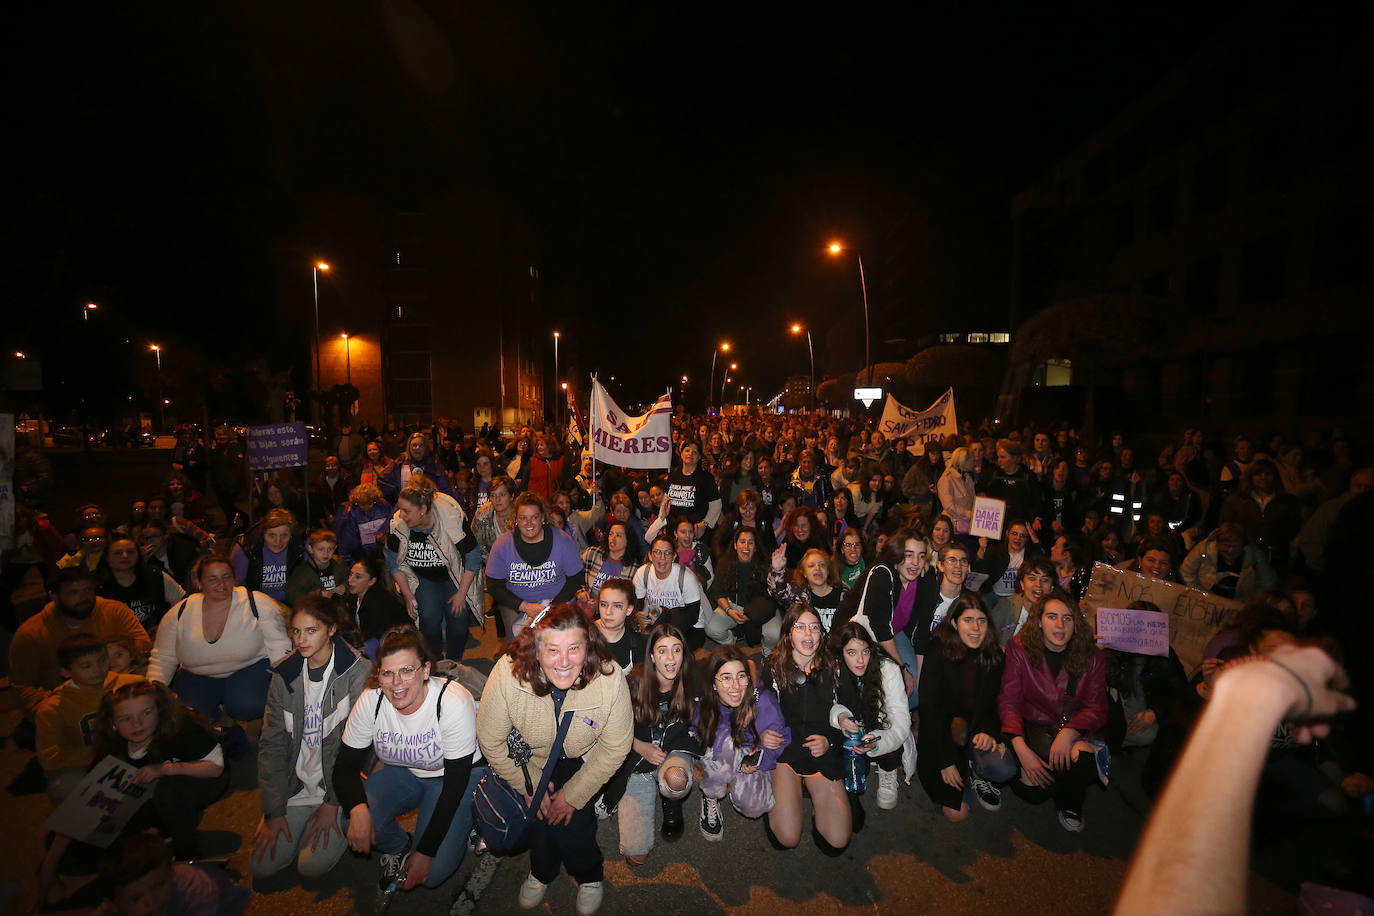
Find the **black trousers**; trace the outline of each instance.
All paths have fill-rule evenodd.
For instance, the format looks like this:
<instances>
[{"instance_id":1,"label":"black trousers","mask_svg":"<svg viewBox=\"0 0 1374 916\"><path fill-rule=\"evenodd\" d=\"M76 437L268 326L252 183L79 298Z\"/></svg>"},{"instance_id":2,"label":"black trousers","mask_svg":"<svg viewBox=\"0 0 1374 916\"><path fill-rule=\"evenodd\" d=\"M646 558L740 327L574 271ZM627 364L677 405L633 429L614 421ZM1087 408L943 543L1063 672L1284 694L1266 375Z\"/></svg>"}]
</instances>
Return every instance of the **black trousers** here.
<instances>
[{"instance_id":1,"label":"black trousers","mask_svg":"<svg viewBox=\"0 0 1374 916\"><path fill-rule=\"evenodd\" d=\"M589 803L582 808L575 811L567 824L552 825L536 817L530 823L528 835L530 850L531 874L543 884L550 884L564 868L578 884L603 881L604 875L604 858L597 842L597 822L593 804ZM551 782L550 792L562 786L581 768L582 760L565 758L555 766Z\"/></svg>"},{"instance_id":2,"label":"black trousers","mask_svg":"<svg viewBox=\"0 0 1374 916\"><path fill-rule=\"evenodd\" d=\"M174 857L182 859L192 858L200 854L197 829L205 810L225 793L230 782L227 768L217 778L203 779L184 776L164 776L157 780L152 798L140 808L126 827L124 833L128 835L153 827L172 840Z\"/></svg>"},{"instance_id":3,"label":"black trousers","mask_svg":"<svg viewBox=\"0 0 1374 916\"><path fill-rule=\"evenodd\" d=\"M1054 781L1049 789L1027 785L1018 778L1012 780L1009 784L1015 794L1029 802L1037 804L1048 798L1053 798L1057 810L1069 810L1082 814L1088 787L1099 781L1094 755L1082 751L1067 771L1053 771Z\"/></svg>"}]
</instances>

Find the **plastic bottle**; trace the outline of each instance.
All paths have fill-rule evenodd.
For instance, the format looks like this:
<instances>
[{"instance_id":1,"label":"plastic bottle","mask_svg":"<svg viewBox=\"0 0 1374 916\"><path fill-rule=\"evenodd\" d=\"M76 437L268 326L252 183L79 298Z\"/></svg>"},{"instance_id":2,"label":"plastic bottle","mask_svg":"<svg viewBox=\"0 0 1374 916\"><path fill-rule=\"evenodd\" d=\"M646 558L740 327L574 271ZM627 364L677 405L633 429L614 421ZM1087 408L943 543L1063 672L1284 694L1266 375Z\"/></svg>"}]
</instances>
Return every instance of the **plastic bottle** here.
<instances>
[{"instance_id":1,"label":"plastic bottle","mask_svg":"<svg viewBox=\"0 0 1374 916\"><path fill-rule=\"evenodd\" d=\"M845 788L848 793L854 795L865 794L868 770L868 757L860 748L864 734L862 722L855 722L856 730L846 732L844 744L845 758Z\"/></svg>"}]
</instances>

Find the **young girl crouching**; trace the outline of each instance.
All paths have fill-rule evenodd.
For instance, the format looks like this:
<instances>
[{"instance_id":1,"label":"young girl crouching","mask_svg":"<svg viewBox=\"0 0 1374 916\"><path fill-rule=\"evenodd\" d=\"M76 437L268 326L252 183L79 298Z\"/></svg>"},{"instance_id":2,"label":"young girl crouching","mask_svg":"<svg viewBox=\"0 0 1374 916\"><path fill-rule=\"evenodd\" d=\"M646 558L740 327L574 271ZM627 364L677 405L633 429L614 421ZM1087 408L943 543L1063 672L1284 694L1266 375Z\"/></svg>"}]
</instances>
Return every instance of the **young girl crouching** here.
<instances>
[{"instance_id":1,"label":"young girl crouching","mask_svg":"<svg viewBox=\"0 0 1374 916\"><path fill-rule=\"evenodd\" d=\"M738 813L752 819L765 815L775 807L772 774L782 750L790 743L791 734L784 721L776 696L771 689L756 687L744 654L732 645L721 645L708 658L706 690L698 714L696 735L706 749L703 760L701 832L706 840L714 842L723 838L720 802L727 794Z\"/></svg>"}]
</instances>

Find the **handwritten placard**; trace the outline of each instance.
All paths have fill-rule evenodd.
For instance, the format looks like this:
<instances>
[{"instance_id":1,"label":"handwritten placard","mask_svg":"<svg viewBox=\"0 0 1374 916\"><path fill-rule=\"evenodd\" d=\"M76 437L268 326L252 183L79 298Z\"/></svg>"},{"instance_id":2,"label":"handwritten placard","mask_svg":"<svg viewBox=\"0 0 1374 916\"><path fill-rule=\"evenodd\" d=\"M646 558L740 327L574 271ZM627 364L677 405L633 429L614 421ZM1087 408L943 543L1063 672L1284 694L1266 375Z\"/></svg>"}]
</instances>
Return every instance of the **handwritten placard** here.
<instances>
[{"instance_id":1,"label":"handwritten placard","mask_svg":"<svg viewBox=\"0 0 1374 916\"><path fill-rule=\"evenodd\" d=\"M975 537L985 537L996 540L1001 540L1006 510L1006 502L998 499L979 496L975 500L972 522L970 528L970 534Z\"/></svg>"},{"instance_id":2,"label":"handwritten placard","mask_svg":"<svg viewBox=\"0 0 1374 916\"><path fill-rule=\"evenodd\" d=\"M85 776L75 791L54 810L45 823L47 829L102 848L108 848L140 807L153 795L154 783L134 783L134 776L138 768L108 755Z\"/></svg>"},{"instance_id":3,"label":"handwritten placard","mask_svg":"<svg viewBox=\"0 0 1374 916\"><path fill-rule=\"evenodd\" d=\"M1169 615L1165 613L1132 609L1098 608L1096 614L1097 635L1103 648L1107 648L1145 655L1164 656L1169 655Z\"/></svg>"},{"instance_id":4,"label":"handwritten placard","mask_svg":"<svg viewBox=\"0 0 1374 916\"><path fill-rule=\"evenodd\" d=\"M305 466L308 460L308 438L305 424L301 422L288 423L249 427L247 442L248 461L251 470L261 470Z\"/></svg>"}]
</instances>

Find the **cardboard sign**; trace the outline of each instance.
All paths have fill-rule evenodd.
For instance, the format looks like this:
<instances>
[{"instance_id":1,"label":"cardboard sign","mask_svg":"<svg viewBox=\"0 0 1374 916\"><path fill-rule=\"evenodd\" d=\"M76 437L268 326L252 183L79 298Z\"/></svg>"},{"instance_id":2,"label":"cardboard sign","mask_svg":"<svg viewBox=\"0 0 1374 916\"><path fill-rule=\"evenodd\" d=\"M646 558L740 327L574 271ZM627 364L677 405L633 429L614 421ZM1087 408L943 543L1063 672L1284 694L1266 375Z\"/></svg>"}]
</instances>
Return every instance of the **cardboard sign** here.
<instances>
[{"instance_id":1,"label":"cardboard sign","mask_svg":"<svg viewBox=\"0 0 1374 916\"><path fill-rule=\"evenodd\" d=\"M1182 585L1148 577L1137 572L1120 570L1102 563L1095 563L1091 580L1080 604L1095 628L1097 608L1121 608L1140 600L1154 602L1169 618L1169 642L1186 670L1191 672L1201 664L1204 647L1218 631L1232 625L1242 606L1240 602L1224 598Z\"/></svg>"},{"instance_id":2,"label":"cardboard sign","mask_svg":"<svg viewBox=\"0 0 1374 916\"><path fill-rule=\"evenodd\" d=\"M1112 608L1099 608L1096 612L1096 631L1102 647L1140 654L1166 657L1169 652L1169 615L1161 612Z\"/></svg>"},{"instance_id":3,"label":"cardboard sign","mask_svg":"<svg viewBox=\"0 0 1374 916\"><path fill-rule=\"evenodd\" d=\"M54 810L45 823L47 829L102 848L108 848L139 808L153 796L154 783L136 784L133 779L138 767L123 762L112 756L108 756L85 776L75 791Z\"/></svg>"},{"instance_id":4,"label":"cardboard sign","mask_svg":"<svg viewBox=\"0 0 1374 916\"><path fill-rule=\"evenodd\" d=\"M264 470L303 466L308 463L308 438L305 424L300 422L249 427L246 444L250 470Z\"/></svg>"},{"instance_id":5,"label":"cardboard sign","mask_svg":"<svg viewBox=\"0 0 1374 916\"><path fill-rule=\"evenodd\" d=\"M969 534L974 537L985 537L996 540L1001 540L1007 504L1002 500L980 496L975 499L974 509Z\"/></svg>"}]
</instances>

